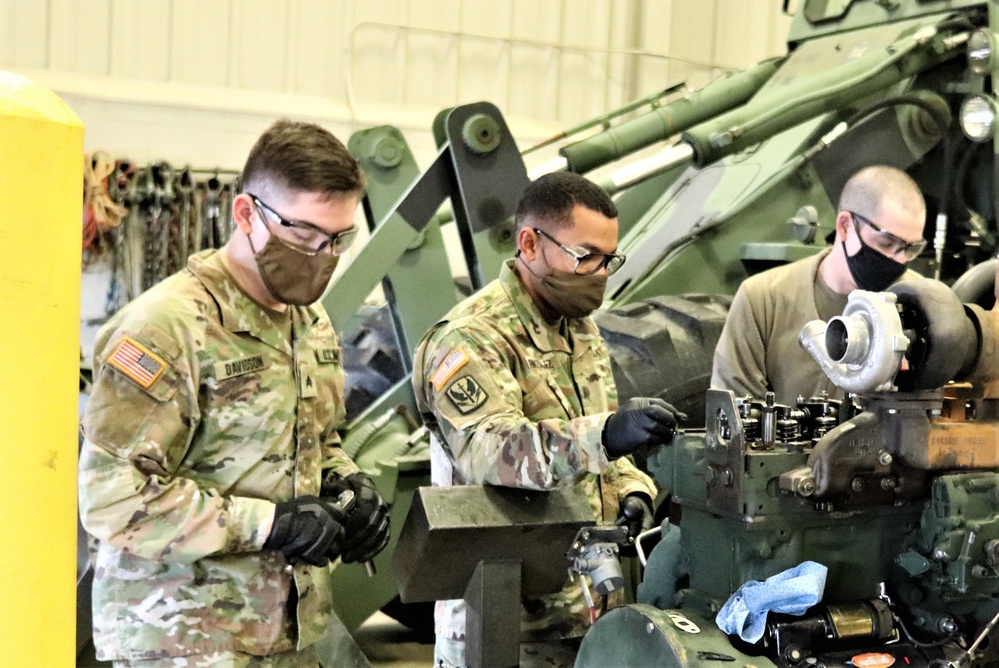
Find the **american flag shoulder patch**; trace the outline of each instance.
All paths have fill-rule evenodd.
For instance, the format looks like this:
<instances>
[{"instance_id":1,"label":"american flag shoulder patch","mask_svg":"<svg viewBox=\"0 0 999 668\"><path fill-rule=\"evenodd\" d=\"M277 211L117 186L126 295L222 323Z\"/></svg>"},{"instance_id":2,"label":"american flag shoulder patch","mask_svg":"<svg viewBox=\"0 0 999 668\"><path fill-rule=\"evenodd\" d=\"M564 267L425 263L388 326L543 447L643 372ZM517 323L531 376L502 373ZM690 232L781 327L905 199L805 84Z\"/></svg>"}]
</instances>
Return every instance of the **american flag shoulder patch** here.
<instances>
[{"instance_id":1,"label":"american flag shoulder patch","mask_svg":"<svg viewBox=\"0 0 999 668\"><path fill-rule=\"evenodd\" d=\"M144 388L149 388L162 374L166 367L165 361L131 338L125 337L108 360L109 363Z\"/></svg>"},{"instance_id":2,"label":"american flag shoulder patch","mask_svg":"<svg viewBox=\"0 0 999 668\"><path fill-rule=\"evenodd\" d=\"M471 360L462 345L450 353L440 365L431 377L431 381L436 391L440 391L447 381L459 370Z\"/></svg>"}]
</instances>

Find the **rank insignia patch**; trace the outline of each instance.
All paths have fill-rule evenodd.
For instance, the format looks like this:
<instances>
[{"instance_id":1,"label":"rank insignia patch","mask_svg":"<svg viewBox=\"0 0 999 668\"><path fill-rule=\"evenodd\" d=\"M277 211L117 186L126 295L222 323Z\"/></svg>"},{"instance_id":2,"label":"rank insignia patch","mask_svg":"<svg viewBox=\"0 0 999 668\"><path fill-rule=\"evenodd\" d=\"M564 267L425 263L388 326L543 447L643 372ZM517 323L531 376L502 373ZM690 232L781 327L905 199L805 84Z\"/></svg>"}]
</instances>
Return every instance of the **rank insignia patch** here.
<instances>
[{"instance_id":1,"label":"rank insignia patch","mask_svg":"<svg viewBox=\"0 0 999 668\"><path fill-rule=\"evenodd\" d=\"M166 365L163 360L132 339L126 337L108 360L109 363L141 386L148 389L158 379L165 369Z\"/></svg>"},{"instance_id":2,"label":"rank insignia patch","mask_svg":"<svg viewBox=\"0 0 999 668\"><path fill-rule=\"evenodd\" d=\"M482 406L488 400L488 395L472 376L466 376L457 380L451 384L446 393L449 398L456 407L463 415L471 412Z\"/></svg>"},{"instance_id":3,"label":"rank insignia patch","mask_svg":"<svg viewBox=\"0 0 999 668\"><path fill-rule=\"evenodd\" d=\"M447 381L470 360L463 347L459 347L449 354L434 373L430 379L436 391L440 391Z\"/></svg>"}]
</instances>

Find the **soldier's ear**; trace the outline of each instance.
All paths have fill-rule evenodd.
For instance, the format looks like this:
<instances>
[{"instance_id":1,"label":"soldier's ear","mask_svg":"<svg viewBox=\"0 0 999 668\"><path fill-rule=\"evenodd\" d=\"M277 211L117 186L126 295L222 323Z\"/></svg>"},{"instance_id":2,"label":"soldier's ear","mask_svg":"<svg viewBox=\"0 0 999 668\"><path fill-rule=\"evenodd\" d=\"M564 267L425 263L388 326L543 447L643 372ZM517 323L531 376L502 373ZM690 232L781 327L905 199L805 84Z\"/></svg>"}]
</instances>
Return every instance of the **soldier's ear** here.
<instances>
[{"instance_id":1,"label":"soldier's ear","mask_svg":"<svg viewBox=\"0 0 999 668\"><path fill-rule=\"evenodd\" d=\"M232 216L235 224L240 231L248 235L252 229L252 222L251 218L255 210L255 206L250 196L245 193L240 193L233 199L232 208Z\"/></svg>"},{"instance_id":2,"label":"soldier's ear","mask_svg":"<svg viewBox=\"0 0 999 668\"><path fill-rule=\"evenodd\" d=\"M539 238L532 228L524 227L519 230L517 237L517 246L518 254L522 256L527 261L534 261L538 251Z\"/></svg>"},{"instance_id":3,"label":"soldier's ear","mask_svg":"<svg viewBox=\"0 0 999 668\"><path fill-rule=\"evenodd\" d=\"M852 218L849 212L845 211L839 211L837 215L835 228L836 240L844 243L847 238L850 225L852 224Z\"/></svg>"}]
</instances>

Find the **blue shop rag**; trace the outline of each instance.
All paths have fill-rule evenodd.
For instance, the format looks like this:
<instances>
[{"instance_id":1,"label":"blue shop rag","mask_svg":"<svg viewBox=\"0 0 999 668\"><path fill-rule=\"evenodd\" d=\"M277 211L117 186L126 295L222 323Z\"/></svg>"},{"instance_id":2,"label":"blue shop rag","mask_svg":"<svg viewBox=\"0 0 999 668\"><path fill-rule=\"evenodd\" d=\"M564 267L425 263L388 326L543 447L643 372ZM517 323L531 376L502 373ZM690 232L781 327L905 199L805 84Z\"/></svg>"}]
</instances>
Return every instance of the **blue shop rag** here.
<instances>
[{"instance_id":1,"label":"blue shop rag","mask_svg":"<svg viewBox=\"0 0 999 668\"><path fill-rule=\"evenodd\" d=\"M717 615L715 620L718 627L727 634L736 634L746 641L754 644L762 638L766 626L767 612L772 611L800 615L822 599L828 569L824 565L811 561L807 561L795 567L777 574L764 581L750 581L741 586L726 602Z\"/></svg>"}]
</instances>

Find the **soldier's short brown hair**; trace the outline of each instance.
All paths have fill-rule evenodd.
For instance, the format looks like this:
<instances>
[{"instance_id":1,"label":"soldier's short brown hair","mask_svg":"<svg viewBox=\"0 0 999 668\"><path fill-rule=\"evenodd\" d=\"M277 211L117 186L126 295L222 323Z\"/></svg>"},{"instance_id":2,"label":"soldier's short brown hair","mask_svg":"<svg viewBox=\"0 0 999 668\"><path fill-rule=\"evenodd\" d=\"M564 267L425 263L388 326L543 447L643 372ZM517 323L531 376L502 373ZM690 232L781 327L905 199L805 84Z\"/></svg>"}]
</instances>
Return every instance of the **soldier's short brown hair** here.
<instances>
[{"instance_id":1,"label":"soldier's short brown hair","mask_svg":"<svg viewBox=\"0 0 999 668\"><path fill-rule=\"evenodd\" d=\"M518 232L525 226L538 227L551 231L566 226L571 219L573 207L577 204L600 213L609 218L615 218L619 215L616 206L604 190L591 181L580 175L566 172L557 172L540 177L528 185L521 197L516 211L515 218Z\"/></svg>"},{"instance_id":2,"label":"soldier's short brown hair","mask_svg":"<svg viewBox=\"0 0 999 668\"><path fill-rule=\"evenodd\" d=\"M243 191L254 192L265 180L292 191L317 193L329 198L361 194L366 184L364 176L357 162L349 153L344 145L329 131L315 124L281 119L276 122L260 136L251 150L243 169L241 179Z\"/></svg>"}]
</instances>

